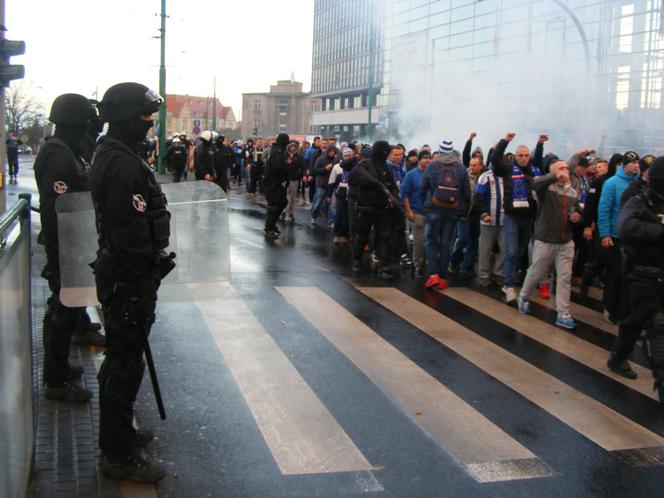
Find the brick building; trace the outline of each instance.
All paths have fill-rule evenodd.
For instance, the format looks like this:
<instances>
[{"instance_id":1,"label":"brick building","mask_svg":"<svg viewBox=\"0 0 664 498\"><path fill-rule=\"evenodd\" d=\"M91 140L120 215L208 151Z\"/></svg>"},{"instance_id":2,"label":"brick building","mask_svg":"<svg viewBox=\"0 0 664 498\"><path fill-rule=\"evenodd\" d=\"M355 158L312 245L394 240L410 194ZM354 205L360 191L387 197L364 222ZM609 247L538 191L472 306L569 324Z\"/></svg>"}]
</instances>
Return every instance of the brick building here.
<instances>
[{"instance_id":1,"label":"brick building","mask_svg":"<svg viewBox=\"0 0 664 498\"><path fill-rule=\"evenodd\" d=\"M216 104L216 131L238 128L238 124L233 111L231 107L223 106L218 99L185 95L166 95L166 132L168 136L178 132L184 132L188 135L197 135L203 130L212 129L214 110Z\"/></svg>"}]
</instances>

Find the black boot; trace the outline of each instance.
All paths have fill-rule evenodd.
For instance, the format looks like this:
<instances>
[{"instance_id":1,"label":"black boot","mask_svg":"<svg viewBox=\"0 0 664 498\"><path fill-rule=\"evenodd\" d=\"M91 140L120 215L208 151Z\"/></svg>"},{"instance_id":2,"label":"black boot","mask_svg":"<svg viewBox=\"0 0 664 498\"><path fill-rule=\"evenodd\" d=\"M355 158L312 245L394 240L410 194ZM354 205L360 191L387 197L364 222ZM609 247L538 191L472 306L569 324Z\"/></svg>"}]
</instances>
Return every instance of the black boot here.
<instances>
[{"instance_id":1,"label":"black boot","mask_svg":"<svg viewBox=\"0 0 664 498\"><path fill-rule=\"evenodd\" d=\"M107 477L142 483L154 483L162 480L165 476L165 471L151 462L142 455L138 454L134 454L126 456L117 456L104 455L103 459L102 470Z\"/></svg>"},{"instance_id":2,"label":"black boot","mask_svg":"<svg viewBox=\"0 0 664 498\"><path fill-rule=\"evenodd\" d=\"M616 354L612 352L607 362L607 366L611 371L620 375L628 379L633 380L637 378L638 374L632 369L630 364L627 359L620 360L616 358Z\"/></svg>"}]
</instances>

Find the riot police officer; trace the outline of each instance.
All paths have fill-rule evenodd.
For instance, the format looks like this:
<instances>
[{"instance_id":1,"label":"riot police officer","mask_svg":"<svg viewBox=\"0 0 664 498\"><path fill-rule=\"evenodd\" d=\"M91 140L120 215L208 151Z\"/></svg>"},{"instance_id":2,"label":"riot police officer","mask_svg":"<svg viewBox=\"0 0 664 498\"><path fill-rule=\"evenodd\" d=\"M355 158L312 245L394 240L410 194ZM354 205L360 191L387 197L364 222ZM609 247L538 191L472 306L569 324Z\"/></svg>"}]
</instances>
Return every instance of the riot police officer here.
<instances>
[{"instance_id":1,"label":"riot police officer","mask_svg":"<svg viewBox=\"0 0 664 498\"><path fill-rule=\"evenodd\" d=\"M275 142L272 146L265 170L263 181L263 188L267 203L267 216L264 230L266 238L275 239L279 236L280 232L276 224L281 213L288 204L287 195L287 184L289 180L289 160L286 148L289 142L289 135L285 133L280 133L277 137Z\"/></svg>"},{"instance_id":2,"label":"riot police officer","mask_svg":"<svg viewBox=\"0 0 664 498\"><path fill-rule=\"evenodd\" d=\"M106 356L99 372L100 419L99 442L104 459L103 471L107 476L142 482L154 482L163 478L165 472L134 451L150 442L152 435L150 431L135 430L132 424L134 416L133 405L144 374L143 352L145 340L154 321L158 287L162 278L174 265L164 252L169 242L170 230L166 199L151 170L139 155L139 145L153 125L152 114L158 110L163 100L159 95L139 83L120 83L108 89L100 103L100 118L109 124L108 133L100 141L93 161L91 179L99 240L99 249L94 266L98 297L104 314L107 342Z\"/></svg>"},{"instance_id":3,"label":"riot police officer","mask_svg":"<svg viewBox=\"0 0 664 498\"><path fill-rule=\"evenodd\" d=\"M618 219L617 230L625 255L625 274L626 294L629 308L627 318L621 322L617 341L608 362L609 368L629 378L636 378L636 373L631 368L627 359L642 331L647 331L643 342L645 354L651 364L654 380L654 387L658 394L660 402L664 402L664 156L655 159L649 171L649 186L645 192L630 198L624 206Z\"/></svg>"},{"instance_id":4,"label":"riot police officer","mask_svg":"<svg viewBox=\"0 0 664 498\"><path fill-rule=\"evenodd\" d=\"M196 146L194 152L194 160L195 178L198 180L202 180L213 181L215 178L215 169L214 167L216 151L214 146L212 132L208 130L204 130L199 137L199 142Z\"/></svg>"},{"instance_id":5,"label":"riot police officer","mask_svg":"<svg viewBox=\"0 0 664 498\"><path fill-rule=\"evenodd\" d=\"M173 182L180 182L185 170L187 161L187 152L179 137L174 137L166 152L167 169L173 173Z\"/></svg>"},{"instance_id":6,"label":"riot police officer","mask_svg":"<svg viewBox=\"0 0 664 498\"><path fill-rule=\"evenodd\" d=\"M390 149L388 142L384 141L376 141L372 147L372 155L370 159L361 161L351 172L349 176L349 184L356 192L354 231L352 247L353 271L358 272L362 269L362 256L373 227L376 239L375 245L377 255L381 262L381 267L378 274L380 278L391 279L393 276L389 267L392 211L395 207L390 203L385 190L396 196L398 190L394 178L386 162Z\"/></svg>"},{"instance_id":7,"label":"riot police officer","mask_svg":"<svg viewBox=\"0 0 664 498\"><path fill-rule=\"evenodd\" d=\"M225 143L225 137L222 135L218 135L215 141L216 143L214 163L214 166L216 178L216 182L226 193L228 190L228 184L229 172L233 163L233 156L231 148Z\"/></svg>"},{"instance_id":8,"label":"riot police officer","mask_svg":"<svg viewBox=\"0 0 664 498\"><path fill-rule=\"evenodd\" d=\"M56 98L52 106L49 118L56 126L54 136L47 140L37 156L34 165L34 172L40 196L41 231L37 241L45 247L47 263L41 275L47 279L52 294L47 301L47 309L45 313L43 337L45 350L43 375L46 386L45 398L58 400L84 402L92 398L92 392L70 382L82 375L82 367L71 366L68 361L69 348L74 330L83 319L85 308L67 308L59 300L60 283L57 215L55 209L55 202L59 196L68 192L77 192L89 190L87 164L82 157L84 150L84 139L88 131L89 122L95 115L95 109L84 96L76 94L63 94Z\"/></svg>"}]
</instances>

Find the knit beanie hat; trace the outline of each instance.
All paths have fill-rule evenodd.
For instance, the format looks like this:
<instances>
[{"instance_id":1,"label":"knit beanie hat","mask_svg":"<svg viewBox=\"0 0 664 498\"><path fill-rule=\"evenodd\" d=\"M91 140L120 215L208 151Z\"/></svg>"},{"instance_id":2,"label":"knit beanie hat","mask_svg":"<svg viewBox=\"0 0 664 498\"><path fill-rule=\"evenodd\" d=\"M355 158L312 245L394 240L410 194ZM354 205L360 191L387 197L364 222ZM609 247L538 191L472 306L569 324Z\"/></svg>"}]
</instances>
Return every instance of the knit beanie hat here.
<instances>
[{"instance_id":1,"label":"knit beanie hat","mask_svg":"<svg viewBox=\"0 0 664 498\"><path fill-rule=\"evenodd\" d=\"M439 152L444 153L449 153L453 152L454 148L453 147L453 142L450 140L442 140L439 145Z\"/></svg>"}]
</instances>

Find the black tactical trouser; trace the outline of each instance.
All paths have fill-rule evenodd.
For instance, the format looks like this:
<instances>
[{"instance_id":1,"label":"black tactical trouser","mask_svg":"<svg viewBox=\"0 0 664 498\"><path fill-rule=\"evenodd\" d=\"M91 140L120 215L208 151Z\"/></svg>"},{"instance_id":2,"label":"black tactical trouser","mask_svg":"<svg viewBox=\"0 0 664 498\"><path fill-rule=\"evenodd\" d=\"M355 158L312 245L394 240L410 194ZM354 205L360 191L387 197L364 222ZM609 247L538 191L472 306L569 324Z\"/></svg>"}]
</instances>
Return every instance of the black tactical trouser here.
<instances>
[{"instance_id":1,"label":"black tactical trouser","mask_svg":"<svg viewBox=\"0 0 664 498\"><path fill-rule=\"evenodd\" d=\"M284 187L280 185L272 186L266 190L265 195L267 202L267 216L265 226L265 230L270 231L276 231L277 227L276 224L282 212L288 204L287 191Z\"/></svg>"},{"instance_id":2,"label":"black tactical trouser","mask_svg":"<svg viewBox=\"0 0 664 498\"><path fill-rule=\"evenodd\" d=\"M249 173L249 179L247 189L247 193L257 193L255 192L263 193L262 185L261 184L263 173L264 168L262 164L252 164Z\"/></svg>"},{"instance_id":3,"label":"black tactical trouser","mask_svg":"<svg viewBox=\"0 0 664 498\"><path fill-rule=\"evenodd\" d=\"M116 294L102 305L104 317L107 347L104 360L98 374L100 410L99 447L104 454L116 456L125 456L131 454L136 431L133 426L134 410L134 403L141 384L145 368L143 360L143 342L154 320L154 310L156 306L156 293L144 300L151 311L142 331L139 325L131 322L127 314L129 298Z\"/></svg>"},{"instance_id":4,"label":"black tactical trouser","mask_svg":"<svg viewBox=\"0 0 664 498\"><path fill-rule=\"evenodd\" d=\"M621 361L627 358L633 349L643 330L647 330L644 345L655 379L660 382L664 382L664 287L661 277L659 281L655 278L650 278L631 270L624 279L628 289L625 295L628 300L629 307L627 317L620 323L619 334L614 347L616 360Z\"/></svg>"},{"instance_id":5,"label":"black tactical trouser","mask_svg":"<svg viewBox=\"0 0 664 498\"><path fill-rule=\"evenodd\" d=\"M172 171L173 177L173 182L180 182L183 175L184 175L186 167L186 163L180 164L173 163L169 168L170 171Z\"/></svg>"},{"instance_id":6,"label":"black tactical trouser","mask_svg":"<svg viewBox=\"0 0 664 498\"><path fill-rule=\"evenodd\" d=\"M19 162L18 155L9 155L7 156L8 168L8 174L11 176L18 176L19 172Z\"/></svg>"},{"instance_id":7,"label":"black tactical trouser","mask_svg":"<svg viewBox=\"0 0 664 498\"><path fill-rule=\"evenodd\" d=\"M370 233L373 226L376 238L375 247L377 255L383 266L388 266L390 258L391 226L393 220L392 211L384 208L365 207L356 205L355 210L355 222L353 228L352 256L354 261L361 261L365 246L369 240Z\"/></svg>"},{"instance_id":8,"label":"black tactical trouser","mask_svg":"<svg viewBox=\"0 0 664 498\"><path fill-rule=\"evenodd\" d=\"M216 176L215 183L217 183L224 192L228 192L228 168L225 166L220 166L216 165L215 168L215 172Z\"/></svg>"},{"instance_id":9,"label":"black tactical trouser","mask_svg":"<svg viewBox=\"0 0 664 498\"><path fill-rule=\"evenodd\" d=\"M48 280L49 287L51 294L47 301L47 306L43 323L44 360L43 380L45 384L57 384L67 381L69 377L69 350L72 336L74 332L87 318L84 308L70 308L63 305L59 299L60 287L57 253L47 253L48 262L41 275Z\"/></svg>"},{"instance_id":10,"label":"black tactical trouser","mask_svg":"<svg viewBox=\"0 0 664 498\"><path fill-rule=\"evenodd\" d=\"M614 245L608 248L602 247L601 251L607 266L607 277L603 294L602 303L612 316L617 319L622 319L621 312L620 302L622 294L623 278L623 259L620 240L613 238Z\"/></svg>"},{"instance_id":11,"label":"black tactical trouser","mask_svg":"<svg viewBox=\"0 0 664 498\"><path fill-rule=\"evenodd\" d=\"M392 259L399 262L401 256L408 253L408 243L406 237L406 218L402 211L397 208L390 210L392 220L390 225L391 227L391 234L392 240L391 244L392 250Z\"/></svg>"}]
</instances>

